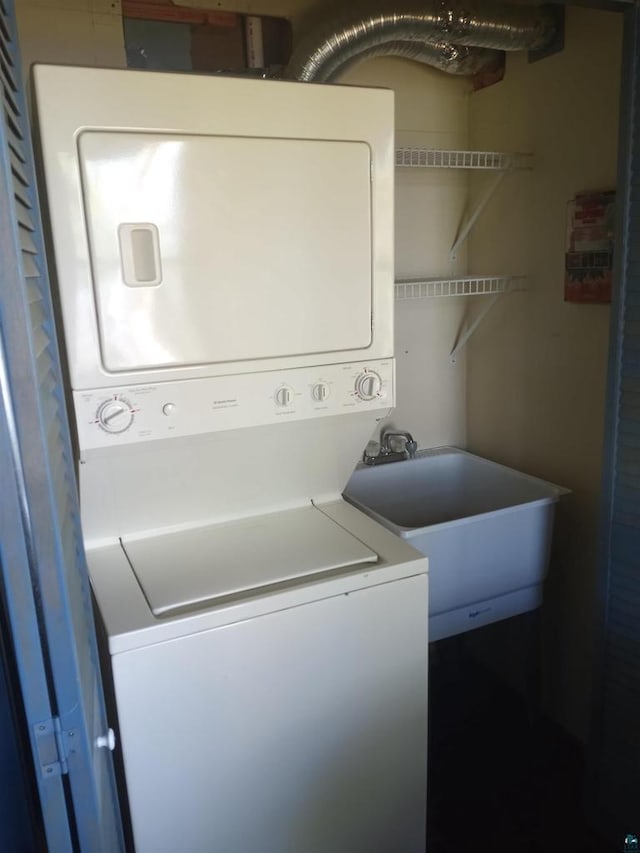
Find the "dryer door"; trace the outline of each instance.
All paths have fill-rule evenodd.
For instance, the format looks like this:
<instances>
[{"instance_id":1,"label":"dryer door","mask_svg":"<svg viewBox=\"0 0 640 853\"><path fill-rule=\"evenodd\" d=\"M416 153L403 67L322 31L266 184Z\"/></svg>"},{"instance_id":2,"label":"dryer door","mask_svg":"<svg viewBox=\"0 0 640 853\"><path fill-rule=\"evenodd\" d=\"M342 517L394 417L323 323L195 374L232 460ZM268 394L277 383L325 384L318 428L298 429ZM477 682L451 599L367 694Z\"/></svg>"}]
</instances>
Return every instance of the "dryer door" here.
<instances>
[{"instance_id":1,"label":"dryer door","mask_svg":"<svg viewBox=\"0 0 640 853\"><path fill-rule=\"evenodd\" d=\"M79 141L86 223L89 233L102 362L110 373L145 368L229 363L267 358L350 351L371 346L372 326L371 151L366 142L350 141L85 131Z\"/></svg>"}]
</instances>

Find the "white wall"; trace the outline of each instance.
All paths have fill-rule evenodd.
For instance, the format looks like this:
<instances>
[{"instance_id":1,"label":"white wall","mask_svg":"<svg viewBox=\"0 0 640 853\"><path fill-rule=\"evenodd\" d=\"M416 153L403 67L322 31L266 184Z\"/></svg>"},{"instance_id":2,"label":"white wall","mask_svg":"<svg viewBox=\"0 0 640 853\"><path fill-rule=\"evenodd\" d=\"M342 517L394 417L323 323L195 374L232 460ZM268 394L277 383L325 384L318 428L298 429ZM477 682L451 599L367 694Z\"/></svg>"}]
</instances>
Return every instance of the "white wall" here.
<instances>
[{"instance_id":1,"label":"white wall","mask_svg":"<svg viewBox=\"0 0 640 853\"><path fill-rule=\"evenodd\" d=\"M428 300L404 300L396 302L397 406L390 421L397 427L411 431L421 447L465 443L465 406L466 380L464 355L452 365L449 355L461 324L465 304L458 298L437 298ZM462 251L456 261L450 261L448 255L466 204L468 178L464 173L447 170L397 169L396 177L396 277L465 275L466 271L466 252ZM396 59L378 59L363 64L343 78L343 83L392 87L396 96L396 145L438 148L465 148L468 144L468 104L469 82L408 61Z\"/></svg>"},{"instance_id":2,"label":"white wall","mask_svg":"<svg viewBox=\"0 0 640 853\"><path fill-rule=\"evenodd\" d=\"M556 528L554 557L543 606L547 708L571 731L584 739L588 731L596 575L596 554L609 318L609 306L568 304L563 301L566 204L577 191L615 186L622 21L619 14L567 7L565 51L538 63L528 64L526 54L510 55L504 82L472 95L470 105L470 138L472 147L534 152L535 166L532 175L519 174L507 179L471 237L469 252L473 269L528 273L530 291L508 295L493 309L468 345L467 421L469 449L573 489L573 496L563 500Z\"/></svg>"}]
</instances>

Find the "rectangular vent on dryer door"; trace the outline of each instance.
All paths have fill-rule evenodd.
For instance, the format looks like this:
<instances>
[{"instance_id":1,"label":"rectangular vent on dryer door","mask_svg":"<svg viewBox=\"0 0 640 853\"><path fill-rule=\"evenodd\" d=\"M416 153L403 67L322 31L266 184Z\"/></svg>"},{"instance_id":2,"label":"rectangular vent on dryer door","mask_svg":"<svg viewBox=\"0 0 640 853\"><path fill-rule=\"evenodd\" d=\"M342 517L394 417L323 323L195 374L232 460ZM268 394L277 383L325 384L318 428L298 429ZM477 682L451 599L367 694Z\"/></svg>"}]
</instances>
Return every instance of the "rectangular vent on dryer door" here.
<instances>
[{"instance_id":1,"label":"rectangular vent on dryer door","mask_svg":"<svg viewBox=\"0 0 640 853\"><path fill-rule=\"evenodd\" d=\"M159 239L159 233L157 227L151 223L121 223L118 228L118 232L123 279L126 285L133 287L146 287L159 285L162 281L162 274Z\"/></svg>"}]
</instances>

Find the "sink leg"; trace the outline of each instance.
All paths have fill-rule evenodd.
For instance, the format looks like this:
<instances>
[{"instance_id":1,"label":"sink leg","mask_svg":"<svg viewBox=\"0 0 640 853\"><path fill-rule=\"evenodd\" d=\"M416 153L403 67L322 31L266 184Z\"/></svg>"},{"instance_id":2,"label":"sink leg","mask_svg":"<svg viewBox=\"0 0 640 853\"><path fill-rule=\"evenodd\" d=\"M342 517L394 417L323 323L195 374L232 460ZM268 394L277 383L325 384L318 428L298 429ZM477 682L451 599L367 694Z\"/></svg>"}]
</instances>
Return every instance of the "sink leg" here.
<instances>
[{"instance_id":1,"label":"sink leg","mask_svg":"<svg viewBox=\"0 0 640 853\"><path fill-rule=\"evenodd\" d=\"M540 716L541 698L541 612L539 607L522 615L525 641L525 647L523 659L523 668L524 694L527 716L531 728L536 727Z\"/></svg>"}]
</instances>

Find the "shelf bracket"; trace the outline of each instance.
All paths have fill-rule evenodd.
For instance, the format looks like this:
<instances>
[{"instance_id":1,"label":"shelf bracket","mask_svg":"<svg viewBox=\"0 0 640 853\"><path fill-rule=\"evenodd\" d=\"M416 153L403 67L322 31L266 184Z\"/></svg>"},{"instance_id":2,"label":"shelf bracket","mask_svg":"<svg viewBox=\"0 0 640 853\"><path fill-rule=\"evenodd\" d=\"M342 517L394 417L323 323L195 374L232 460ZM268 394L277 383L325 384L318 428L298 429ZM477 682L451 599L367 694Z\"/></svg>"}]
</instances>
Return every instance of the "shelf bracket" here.
<instances>
[{"instance_id":1,"label":"shelf bracket","mask_svg":"<svg viewBox=\"0 0 640 853\"><path fill-rule=\"evenodd\" d=\"M501 296L504 294L498 293L491 297L475 319L471 324L457 340L450 354L451 363L456 363L456 356L466 345L471 337Z\"/></svg>"},{"instance_id":2,"label":"shelf bracket","mask_svg":"<svg viewBox=\"0 0 640 853\"><path fill-rule=\"evenodd\" d=\"M478 202L475 208L463 224L449 252L449 260L456 260L458 250L465 241L474 225L507 173L507 170L497 172L494 178L491 182Z\"/></svg>"}]
</instances>

